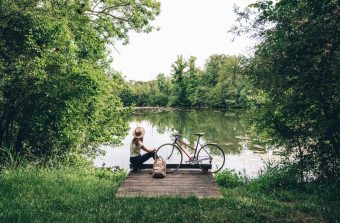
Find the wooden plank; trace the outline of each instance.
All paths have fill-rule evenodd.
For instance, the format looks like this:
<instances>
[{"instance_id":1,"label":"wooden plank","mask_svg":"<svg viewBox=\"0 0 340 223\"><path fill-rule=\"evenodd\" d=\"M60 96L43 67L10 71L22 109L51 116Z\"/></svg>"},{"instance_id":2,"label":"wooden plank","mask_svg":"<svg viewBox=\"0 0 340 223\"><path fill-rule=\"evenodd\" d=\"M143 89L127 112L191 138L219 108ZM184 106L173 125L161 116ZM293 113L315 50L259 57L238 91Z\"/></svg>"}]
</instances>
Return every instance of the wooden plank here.
<instances>
[{"instance_id":1,"label":"wooden plank","mask_svg":"<svg viewBox=\"0 0 340 223\"><path fill-rule=\"evenodd\" d=\"M203 172L200 170L179 170L173 173L167 174L165 178L156 179L152 178L152 174L147 174L151 171L144 170L137 172L130 172L126 179L118 190L115 196L128 196L126 197L141 196L151 197L158 196L196 196L200 198L211 197L219 198L223 196L222 195L212 174L211 173Z\"/></svg>"},{"instance_id":2,"label":"wooden plank","mask_svg":"<svg viewBox=\"0 0 340 223\"><path fill-rule=\"evenodd\" d=\"M196 164L192 164L182 163L180 167L178 168L183 169L203 169L201 168L207 169L211 169L211 164L202 164L200 165ZM141 169L152 169L153 165L154 164L143 164L138 168ZM167 168L175 168L178 166L175 164L166 164ZM131 163L130 165L130 169L134 168L133 167Z\"/></svg>"}]
</instances>

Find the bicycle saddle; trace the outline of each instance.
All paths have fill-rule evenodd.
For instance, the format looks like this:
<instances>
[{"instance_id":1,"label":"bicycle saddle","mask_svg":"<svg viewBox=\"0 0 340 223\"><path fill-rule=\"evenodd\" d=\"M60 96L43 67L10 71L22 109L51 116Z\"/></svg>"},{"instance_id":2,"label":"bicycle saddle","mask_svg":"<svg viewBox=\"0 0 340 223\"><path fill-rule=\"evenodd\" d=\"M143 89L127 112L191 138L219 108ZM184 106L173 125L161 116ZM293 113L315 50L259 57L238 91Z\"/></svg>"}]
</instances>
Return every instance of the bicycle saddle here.
<instances>
[{"instance_id":1,"label":"bicycle saddle","mask_svg":"<svg viewBox=\"0 0 340 223\"><path fill-rule=\"evenodd\" d=\"M200 137L206 134L204 133L195 133L194 135L200 136Z\"/></svg>"},{"instance_id":2,"label":"bicycle saddle","mask_svg":"<svg viewBox=\"0 0 340 223\"><path fill-rule=\"evenodd\" d=\"M171 135L175 137L178 138L176 137L181 137L181 135L177 133Z\"/></svg>"}]
</instances>

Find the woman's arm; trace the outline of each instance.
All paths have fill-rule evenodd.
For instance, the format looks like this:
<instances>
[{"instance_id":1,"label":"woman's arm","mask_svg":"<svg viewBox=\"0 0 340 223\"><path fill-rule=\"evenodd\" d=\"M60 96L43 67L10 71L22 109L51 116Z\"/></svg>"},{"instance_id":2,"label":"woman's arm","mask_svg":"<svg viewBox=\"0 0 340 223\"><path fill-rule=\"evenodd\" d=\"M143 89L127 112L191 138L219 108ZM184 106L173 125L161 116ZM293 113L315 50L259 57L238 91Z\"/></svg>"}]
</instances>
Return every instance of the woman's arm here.
<instances>
[{"instance_id":1,"label":"woman's arm","mask_svg":"<svg viewBox=\"0 0 340 223\"><path fill-rule=\"evenodd\" d=\"M154 149L150 149L145 146L144 145L140 140L139 143L140 148L146 152L152 152L156 150Z\"/></svg>"}]
</instances>

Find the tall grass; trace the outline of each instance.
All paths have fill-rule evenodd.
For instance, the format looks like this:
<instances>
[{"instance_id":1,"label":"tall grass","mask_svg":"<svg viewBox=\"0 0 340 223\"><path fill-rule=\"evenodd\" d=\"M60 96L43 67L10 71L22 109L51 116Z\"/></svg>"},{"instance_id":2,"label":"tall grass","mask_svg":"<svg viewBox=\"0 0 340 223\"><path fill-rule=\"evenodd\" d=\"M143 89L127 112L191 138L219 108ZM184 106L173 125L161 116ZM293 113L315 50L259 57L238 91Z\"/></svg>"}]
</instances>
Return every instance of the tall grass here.
<instances>
[{"instance_id":1,"label":"tall grass","mask_svg":"<svg viewBox=\"0 0 340 223\"><path fill-rule=\"evenodd\" d=\"M178 197L165 197L147 198L143 197L127 198L116 198L114 194L125 178L126 172L120 170L116 171L102 168L98 169L87 166L49 168L45 167L5 168L0 171L0 222L147 222L278 222L336 222L339 218L340 209L339 198L319 195L327 190L329 195L334 193L327 185L318 188L310 184L294 189L289 187L283 188L278 186L269 191L264 185L268 179L264 177L254 180L250 180L230 172L223 172L215 176L225 196L221 199L199 199L195 197L184 198Z\"/></svg>"},{"instance_id":2,"label":"tall grass","mask_svg":"<svg viewBox=\"0 0 340 223\"><path fill-rule=\"evenodd\" d=\"M68 167L59 169L37 168L29 168L19 168L12 170L7 169L2 171L0 177L0 193L2 198L0 201L0 222L31 222L35 221L42 222L46 222L61 221L63 218L69 222L81 222L80 219L87 218L89 213L95 209L100 208L103 203L106 203L113 198L116 190L124 179L126 173L122 171L113 172L104 169Z\"/></svg>"},{"instance_id":3,"label":"tall grass","mask_svg":"<svg viewBox=\"0 0 340 223\"><path fill-rule=\"evenodd\" d=\"M295 222L336 222L340 221L340 191L336 183L324 181L320 182L315 181L307 182L303 182L299 180L299 170L293 165L268 165L262 173L254 179L243 176L232 171L225 171L216 175L216 180L223 192L225 197L233 197L237 200L248 200L249 204L254 203L259 206L253 208L267 208L267 214L272 215L280 213L279 216L284 212L288 214L287 218L279 220L280 218L273 220L278 222L282 221Z\"/></svg>"}]
</instances>

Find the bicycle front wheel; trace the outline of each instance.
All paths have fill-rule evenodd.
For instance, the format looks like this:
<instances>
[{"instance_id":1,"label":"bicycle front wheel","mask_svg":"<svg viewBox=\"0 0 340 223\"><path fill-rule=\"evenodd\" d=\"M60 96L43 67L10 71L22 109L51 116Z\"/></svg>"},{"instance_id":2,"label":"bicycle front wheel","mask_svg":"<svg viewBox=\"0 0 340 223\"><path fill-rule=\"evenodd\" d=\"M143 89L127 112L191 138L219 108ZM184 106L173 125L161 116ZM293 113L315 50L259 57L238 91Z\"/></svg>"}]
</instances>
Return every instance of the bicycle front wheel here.
<instances>
[{"instance_id":1,"label":"bicycle front wheel","mask_svg":"<svg viewBox=\"0 0 340 223\"><path fill-rule=\"evenodd\" d=\"M215 173L219 171L223 168L225 161L225 155L223 150L216 144L206 144L200 149L197 155L197 160L202 170L208 170L213 173ZM206 167L210 166L211 164L211 169Z\"/></svg>"},{"instance_id":2,"label":"bicycle front wheel","mask_svg":"<svg viewBox=\"0 0 340 223\"><path fill-rule=\"evenodd\" d=\"M182 162L183 158L182 152L178 146L174 144L168 143L169 144L164 144L159 147L156 151L156 156L162 157L166 162L167 167L167 171L165 172L170 173L176 171L180 166Z\"/></svg>"}]
</instances>

